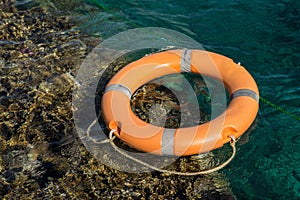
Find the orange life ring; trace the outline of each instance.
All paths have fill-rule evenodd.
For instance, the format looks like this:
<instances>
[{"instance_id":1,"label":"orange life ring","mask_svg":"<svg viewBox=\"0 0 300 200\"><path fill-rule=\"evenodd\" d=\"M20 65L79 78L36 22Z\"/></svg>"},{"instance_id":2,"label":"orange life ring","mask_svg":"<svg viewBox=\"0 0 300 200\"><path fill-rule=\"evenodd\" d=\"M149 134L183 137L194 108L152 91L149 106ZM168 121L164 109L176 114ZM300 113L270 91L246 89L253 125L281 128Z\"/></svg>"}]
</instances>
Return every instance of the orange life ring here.
<instances>
[{"instance_id":1,"label":"orange life ring","mask_svg":"<svg viewBox=\"0 0 300 200\"><path fill-rule=\"evenodd\" d=\"M254 80L244 67L236 63L231 59L218 54L201 50L192 50L185 49L181 50L171 50L150 55L142 58L129 64L119 71L110 81L106 87L105 92L102 98L102 113L105 121L110 129L117 129L115 135L130 145L140 150L157 154L170 155L192 155L206 152L220 147L231 140L229 136L239 137L248 129L254 120L257 114L259 105L259 94L257 86ZM130 102L131 95L142 85L156 78L169 74L184 72L198 73L222 80L228 91L231 95L231 100L225 112L211 121L197 126L171 129L160 127L146 123L135 115L131 109Z\"/></svg>"}]
</instances>

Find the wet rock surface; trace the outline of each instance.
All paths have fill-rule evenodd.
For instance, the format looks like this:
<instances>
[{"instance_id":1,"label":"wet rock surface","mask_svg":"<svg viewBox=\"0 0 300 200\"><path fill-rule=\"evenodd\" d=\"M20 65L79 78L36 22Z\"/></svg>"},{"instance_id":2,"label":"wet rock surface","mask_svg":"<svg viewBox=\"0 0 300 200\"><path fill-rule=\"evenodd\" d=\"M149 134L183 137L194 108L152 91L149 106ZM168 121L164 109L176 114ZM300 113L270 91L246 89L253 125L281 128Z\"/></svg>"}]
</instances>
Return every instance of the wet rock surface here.
<instances>
[{"instance_id":1,"label":"wet rock surface","mask_svg":"<svg viewBox=\"0 0 300 200\"><path fill-rule=\"evenodd\" d=\"M203 176L185 177L154 172L144 173L126 173L109 168L91 156L79 139L75 131L72 113L72 96L74 76L83 59L100 40L82 34L73 28L66 17L56 17L37 7L22 7L22 10L16 10L14 1L2 0L0 4L0 197L6 199L151 199L235 199L230 190L230 186L224 174L218 173ZM169 168L171 169L185 171L192 170L196 171L203 166L207 166L213 163L212 154L208 154L204 160L197 157L187 157L181 158Z\"/></svg>"}]
</instances>

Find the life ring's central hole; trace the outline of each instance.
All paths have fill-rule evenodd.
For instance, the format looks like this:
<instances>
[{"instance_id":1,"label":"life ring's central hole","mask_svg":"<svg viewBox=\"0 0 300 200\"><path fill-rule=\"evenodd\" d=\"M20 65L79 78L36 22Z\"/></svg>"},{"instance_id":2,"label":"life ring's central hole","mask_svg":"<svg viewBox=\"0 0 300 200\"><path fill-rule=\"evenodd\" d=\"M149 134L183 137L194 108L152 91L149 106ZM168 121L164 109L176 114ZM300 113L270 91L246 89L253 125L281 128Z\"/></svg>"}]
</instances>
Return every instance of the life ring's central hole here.
<instances>
[{"instance_id":1,"label":"life ring's central hole","mask_svg":"<svg viewBox=\"0 0 300 200\"><path fill-rule=\"evenodd\" d=\"M211 98L210 91L214 90L215 92L224 89L223 85L217 80L209 77L205 77L205 82L202 75L187 73L182 73L180 74L173 74L157 78L147 83L136 90L131 99L131 107L134 113L141 119L146 122L157 126L169 128L174 128L195 126L207 122L211 120ZM222 113L225 110L220 108L217 115Z\"/></svg>"}]
</instances>

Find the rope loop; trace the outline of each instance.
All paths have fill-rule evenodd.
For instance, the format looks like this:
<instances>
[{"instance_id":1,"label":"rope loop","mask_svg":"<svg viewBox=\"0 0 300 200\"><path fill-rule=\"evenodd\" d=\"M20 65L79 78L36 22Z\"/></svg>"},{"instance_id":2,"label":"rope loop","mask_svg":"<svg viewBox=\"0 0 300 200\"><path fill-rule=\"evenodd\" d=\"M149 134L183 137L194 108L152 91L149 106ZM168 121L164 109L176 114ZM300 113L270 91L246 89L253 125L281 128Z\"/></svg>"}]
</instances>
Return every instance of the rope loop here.
<instances>
[{"instance_id":1,"label":"rope loop","mask_svg":"<svg viewBox=\"0 0 300 200\"><path fill-rule=\"evenodd\" d=\"M116 138L113 134L118 131L114 129L112 129L109 134L109 141L112 147L119 153L125 157L129 159L147 167L154 170L158 171L162 173L167 173L177 175L187 176L191 176L207 174L218 171L219 170L223 168L232 161L236 154L236 148L235 143L236 145L236 138L233 136L231 135L227 136L231 138L230 146L232 147L232 154L230 158L229 158L223 163L222 164L215 167L214 168L202 171L194 172L180 172L162 169L156 167L143 161L133 157L125 152L126 151L122 151L121 148L117 147L114 142L115 137Z\"/></svg>"},{"instance_id":2,"label":"rope loop","mask_svg":"<svg viewBox=\"0 0 300 200\"><path fill-rule=\"evenodd\" d=\"M98 121L97 117L89 126L87 129L86 134L87 132L86 137L90 140L91 140L96 144L104 144L109 142L109 139L101 140L100 141L92 137L90 134L92 128ZM81 138L79 139L81 139L85 138L83 137Z\"/></svg>"}]
</instances>

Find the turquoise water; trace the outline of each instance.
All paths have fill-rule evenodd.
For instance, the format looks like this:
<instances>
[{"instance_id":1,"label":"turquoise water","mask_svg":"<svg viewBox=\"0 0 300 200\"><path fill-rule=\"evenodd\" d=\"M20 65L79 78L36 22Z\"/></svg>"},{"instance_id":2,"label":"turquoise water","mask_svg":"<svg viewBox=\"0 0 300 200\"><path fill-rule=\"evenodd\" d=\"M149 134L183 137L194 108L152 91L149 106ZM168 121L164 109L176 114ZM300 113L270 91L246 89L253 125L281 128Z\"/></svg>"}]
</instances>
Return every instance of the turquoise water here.
<instances>
[{"instance_id":1,"label":"turquoise water","mask_svg":"<svg viewBox=\"0 0 300 200\"><path fill-rule=\"evenodd\" d=\"M238 151L235 160L223 171L228 177L233 191L238 199L300 199L300 124L299 120L300 112L300 86L299 82L300 68L299 62L300 56L299 46L300 42L300 1L284 0L280 1L272 0L236 1L232 0L212 1L195 0L177 1L156 1L152 0L142 1L103 1L89 0L90 5L97 9L81 14L77 21L82 22L79 28L90 35L101 35L104 39L122 31L138 27L147 27L151 26L168 28L186 34L202 44L206 50L214 51L232 58L237 62L241 62L254 77L258 85L261 96L281 108L284 112L273 106L261 101L258 116L252 127L247 131L238 144Z\"/></svg>"}]
</instances>

